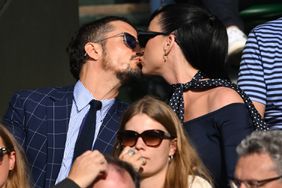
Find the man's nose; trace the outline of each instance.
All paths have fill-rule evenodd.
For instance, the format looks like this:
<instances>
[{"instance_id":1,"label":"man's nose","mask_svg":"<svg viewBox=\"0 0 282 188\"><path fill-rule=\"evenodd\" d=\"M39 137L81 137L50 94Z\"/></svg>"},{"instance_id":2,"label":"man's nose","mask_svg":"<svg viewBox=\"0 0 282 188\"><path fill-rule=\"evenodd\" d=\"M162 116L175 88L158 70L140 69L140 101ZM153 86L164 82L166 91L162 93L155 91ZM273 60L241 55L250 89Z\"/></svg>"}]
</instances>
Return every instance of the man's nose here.
<instances>
[{"instance_id":1,"label":"man's nose","mask_svg":"<svg viewBox=\"0 0 282 188\"><path fill-rule=\"evenodd\" d=\"M135 51L136 49L136 55L141 56L145 55L144 54L144 48L141 48L140 45L137 45Z\"/></svg>"}]
</instances>

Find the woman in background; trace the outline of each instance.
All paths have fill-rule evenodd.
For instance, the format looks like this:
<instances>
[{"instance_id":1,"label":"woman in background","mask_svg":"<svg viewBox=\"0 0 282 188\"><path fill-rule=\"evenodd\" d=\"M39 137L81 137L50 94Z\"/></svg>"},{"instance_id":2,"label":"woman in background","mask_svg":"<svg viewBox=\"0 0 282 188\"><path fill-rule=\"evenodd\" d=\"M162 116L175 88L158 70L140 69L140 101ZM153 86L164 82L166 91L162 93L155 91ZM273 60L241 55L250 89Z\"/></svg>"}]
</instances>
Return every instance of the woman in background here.
<instances>
[{"instance_id":1,"label":"woman in background","mask_svg":"<svg viewBox=\"0 0 282 188\"><path fill-rule=\"evenodd\" d=\"M4 126L5 125L0 124L0 188L30 188L29 179L29 172L27 169L26 164L26 160L23 152L21 148L16 141L12 135Z\"/></svg>"},{"instance_id":2,"label":"woman in background","mask_svg":"<svg viewBox=\"0 0 282 188\"><path fill-rule=\"evenodd\" d=\"M186 188L211 188L210 184L211 180L202 164L202 163L194 149L190 145L180 122L177 116L170 107L163 102L150 97L144 97L144 98L132 104L124 114L118 134L118 141L114 155L127 162L131 163L140 174L141 178L141 188L169 188L173 187Z\"/></svg>"}]
</instances>

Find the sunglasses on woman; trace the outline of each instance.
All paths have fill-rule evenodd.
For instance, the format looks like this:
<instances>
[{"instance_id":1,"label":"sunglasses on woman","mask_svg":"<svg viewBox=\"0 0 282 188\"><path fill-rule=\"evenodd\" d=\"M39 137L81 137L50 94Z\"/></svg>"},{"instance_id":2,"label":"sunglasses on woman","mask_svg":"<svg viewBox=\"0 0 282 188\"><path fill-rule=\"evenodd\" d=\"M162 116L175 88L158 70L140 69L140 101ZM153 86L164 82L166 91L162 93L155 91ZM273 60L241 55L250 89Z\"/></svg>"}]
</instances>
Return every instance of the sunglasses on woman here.
<instances>
[{"instance_id":1,"label":"sunglasses on woman","mask_svg":"<svg viewBox=\"0 0 282 188\"><path fill-rule=\"evenodd\" d=\"M164 139L171 139L176 138L161 130L147 130L143 132L140 134L134 131L130 130L126 130L118 132L118 139L121 145L126 146L132 147L136 145L138 138L141 137L143 141L147 146L152 147L158 147Z\"/></svg>"},{"instance_id":2,"label":"sunglasses on woman","mask_svg":"<svg viewBox=\"0 0 282 188\"><path fill-rule=\"evenodd\" d=\"M3 147L0 147L0 162L4 161L3 160L4 155L8 153L8 152L7 148Z\"/></svg>"},{"instance_id":3,"label":"sunglasses on woman","mask_svg":"<svg viewBox=\"0 0 282 188\"><path fill-rule=\"evenodd\" d=\"M149 40L159 35L169 35L169 33L160 32L146 31L139 31L138 34L138 39L140 47L144 48Z\"/></svg>"},{"instance_id":4,"label":"sunglasses on woman","mask_svg":"<svg viewBox=\"0 0 282 188\"><path fill-rule=\"evenodd\" d=\"M124 33L121 33L108 37L95 41L96 42L101 42L108 39L118 37L123 37L123 41L126 46L133 50L137 47L138 43L138 42L135 37L130 34L126 32L122 32Z\"/></svg>"}]
</instances>

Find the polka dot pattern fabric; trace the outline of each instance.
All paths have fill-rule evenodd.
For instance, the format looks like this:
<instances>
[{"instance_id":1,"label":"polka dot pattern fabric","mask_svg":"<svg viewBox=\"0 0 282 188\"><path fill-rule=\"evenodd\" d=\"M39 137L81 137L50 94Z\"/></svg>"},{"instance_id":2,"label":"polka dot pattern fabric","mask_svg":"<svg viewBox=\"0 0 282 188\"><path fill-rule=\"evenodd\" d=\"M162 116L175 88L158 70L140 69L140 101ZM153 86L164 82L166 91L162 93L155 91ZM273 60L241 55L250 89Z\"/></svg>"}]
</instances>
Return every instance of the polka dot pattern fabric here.
<instances>
[{"instance_id":1,"label":"polka dot pattern fabric","mask_svg":"<svg viewBox=\"0 0 282 188\"><path fill-rule=\"evenodd\" d=\"M172 86L174 91L171 98L169 102L169 104L172 108L175 111L182 122L184 121L184 107L183 92L190 90L194 90L199 89L204 90L213 88L218 87L226 87L231 88L237 92L242 98L248 109L252 120L253 126L254 126L256 130L262 131L269 130L269 128L267 124L263 121L260 115L247 95L235 84L228 80L222 79L206 79L200 71L199 70L195 76L194 76L190 82L183 84L177 83L179 84L173 84Z\"/></svg>"}]
</instances>

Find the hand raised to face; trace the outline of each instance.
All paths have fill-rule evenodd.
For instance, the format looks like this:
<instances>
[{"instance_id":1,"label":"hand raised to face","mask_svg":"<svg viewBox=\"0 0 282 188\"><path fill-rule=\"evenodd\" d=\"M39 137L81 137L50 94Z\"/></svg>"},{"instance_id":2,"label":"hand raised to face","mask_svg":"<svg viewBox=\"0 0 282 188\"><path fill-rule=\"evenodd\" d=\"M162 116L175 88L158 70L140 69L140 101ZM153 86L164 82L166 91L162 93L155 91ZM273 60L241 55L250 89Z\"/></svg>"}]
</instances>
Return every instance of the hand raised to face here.
<instances>
[{"instance_id":1,"label":"hand raised to face","mask_svg":"<svg viewBox=\"0 0 282 188\"><path fill-rule=\"evenodd\" d=\"M127 162L131 164L137 172L142 172L143 170L142 166L145 166L146 164L146 160L136 149L126 146L121 153L119 157L122 160Z\"/></svg>"},{"instance_id":2,"label":"hand raised to face","mask_svg":"<svg viewBox=\"0 0 282 188\"><path fill-rule=\"evenodd\" d=\"M104 156L100 152L95 150L96 151L87 151L78 157L77 158L74 162L71 170L68 177L81 187L87 187L92 184L92 183L98 176L102 176L105 175L107 167L107 162Z\"/></svg>"}]
</instances>

